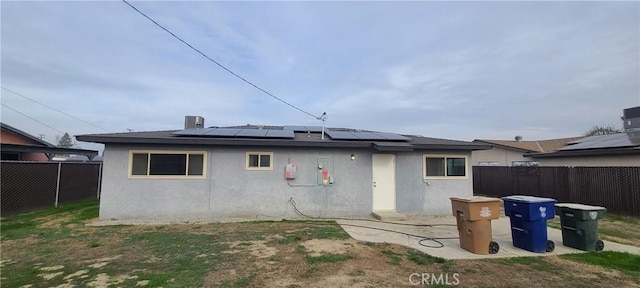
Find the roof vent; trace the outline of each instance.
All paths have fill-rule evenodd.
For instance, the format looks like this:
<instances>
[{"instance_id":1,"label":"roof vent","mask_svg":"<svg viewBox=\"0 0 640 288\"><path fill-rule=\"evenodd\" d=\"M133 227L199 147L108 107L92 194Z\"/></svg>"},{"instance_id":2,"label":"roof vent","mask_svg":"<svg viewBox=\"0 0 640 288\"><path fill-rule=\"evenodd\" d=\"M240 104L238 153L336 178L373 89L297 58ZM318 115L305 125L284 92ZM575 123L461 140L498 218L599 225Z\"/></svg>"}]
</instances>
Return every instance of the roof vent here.
<instances>
[{"instance_id":1,"label":"roof vent","mask_svg":"<svg viewBox=\"0 0 640 288\"><path fill-rule=\"evenodd\" d=\"M519 135L515 137L515 141L518 142L522 142L523 138L523 137Z\"/></svg>"},{"instance_id":2,"label":"roof vent","mask_svg":"<svg viewBox=\"0 0 640 288\"><path fill-rule=\"evenodd\" d=\"M204 128L204 118L200 116L185 116L185 129L190 129L195 128L199 129L200 128Z\"/></svg>"}]
</instances>

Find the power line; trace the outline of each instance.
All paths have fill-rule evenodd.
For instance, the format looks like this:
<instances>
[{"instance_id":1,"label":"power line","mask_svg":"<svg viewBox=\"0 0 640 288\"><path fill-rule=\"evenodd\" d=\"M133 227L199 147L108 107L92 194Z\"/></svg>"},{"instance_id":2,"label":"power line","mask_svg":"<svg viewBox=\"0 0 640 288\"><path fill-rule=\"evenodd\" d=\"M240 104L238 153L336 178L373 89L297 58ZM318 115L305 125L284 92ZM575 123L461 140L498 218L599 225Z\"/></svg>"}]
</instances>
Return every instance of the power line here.
<instances>
[{"instance_id":1,"label":"power line","mask_svg":"<svg viewBox=\"0 0 640 288\"><path fill-rule=\"evenodd\" d=\"M5 86L0 86L1 88L21 97L22 97L36 103L65 115L82 122L84 123L103 130L107 132L111 132L109 130L91 123L82 119L50 106L38 101L34 99L21 94L10 89L3 87Z\"/></svg>"},{"instance_id":2,"label":"power line","mask_svg":"<svg viewBox=\"0 0 640 288\"><path fill-rule=\"evenodd\" d=\"M59 132L64 134L66 132L64 132L49 125L36 119L21 112L3 103L0 103L3 106L20 114L43 125Z\"/></svg>"},{"instance_id":3,"label":"power line","mask_svg":"<svg viewBox=\"0 0 640 288\"><path fill-rule=\"evenodd\" d=\"M160 28L184 44L210 61L214 63L226 71L231 74L262 92L271 97L293 108L318 120L322 120L323 116L316 116L276 96L242 77L215 60L211 58L207 55L184 40L163 26L147 15L125 0L121 0L126 4L134 10L146 18Z\"/></svg>"}]
</instances>

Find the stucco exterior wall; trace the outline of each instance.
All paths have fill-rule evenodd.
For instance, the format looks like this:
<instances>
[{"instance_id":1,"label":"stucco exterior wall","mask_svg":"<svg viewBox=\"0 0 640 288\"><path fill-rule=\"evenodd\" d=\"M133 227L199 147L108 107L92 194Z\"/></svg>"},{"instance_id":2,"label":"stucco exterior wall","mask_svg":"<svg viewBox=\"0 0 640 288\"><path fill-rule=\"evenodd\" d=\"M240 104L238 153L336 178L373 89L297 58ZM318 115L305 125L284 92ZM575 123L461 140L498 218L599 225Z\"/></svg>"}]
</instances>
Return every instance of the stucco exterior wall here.
<instances>
[{"instance_id":1,"label":"stucco exterior wall","mask_svg":"<svg viewBox=\"0 0 640 288\"><path fill-rule=\"evenodd\" d=\"M535 161L527 157L522 156L525 152L511 150L498 147L492 147L494 149L473 151L473 162L472 166L479 166L479 162L499 162L499 166L511 166L513 161Z\"/></svg>"},{"instance_id":2,"label":"stucco exterior wall","mask_svg":"<svg viewBox=\"0 0 640 288\"><path fill-rule=\"evenodd\" d=\"M640 155L611 155L609 156L591 156L569 157L546 158L534 159L534 161L539 161L541 166L571 166L575 167L579 166L594 167L605 167L610 166L626 167L631 166L636 167L640 166Z\"/></svg>"},{"instance_id":3,"label":"stucco exterior wall","mask_svg":"<svg viewBox=\"0 0 640 288\"><path fill-rule=\"evenodd\" d=\"M467 168L467 173L468 177L465 179L424 179L423 174L423 152L396 153L397 168L396 172L397 186L397 196L396 200L398 212L407 214L430 215L442 215L451 213L451 206L450 197L459 196L473 196L473 190L471 162L471 157L470 153L459 152L443 153L425 153L433 156L439 154L448 155L462 155L469 156Z\"/></svg>"},{"instance_id":4,"label":"stucco exterior wall","mask_svg":"<svg viewBox=\"0 0 640 288\"><path fill-rule=\"evenodd\" d=\"M191 220L229 218L261 219L266 218L287 218L298 217L289 203L292 198L298 209L309 216L323 217L368 216L372 211L372 150L245 147L241 148L213 147L190 147L186 149L163 146L135 146L107 145L104 152L103 180L100 209L100 218L104 220L117 219ZM472 196L471 161L468 166L469 178L464 180L428 180L428 186L422 178L422 152L406 152L402 153L386 153L396 155L396 207L399 212L411 214L450 214L449 196ZM128 179L129 150L148 150L180 150L207 151L207 176L203 179ZM273 170L260 171L246 170L245 165L246 152L273 152ZM334 184L327 186L318 185L318 158L327 159L329 172L334 179ZM295 163L297 167L297 179L288 181L284 177L284 168L287 163ZM349 159L352 153L356 155L356 160Z\"/></svg>"}]
</instances>

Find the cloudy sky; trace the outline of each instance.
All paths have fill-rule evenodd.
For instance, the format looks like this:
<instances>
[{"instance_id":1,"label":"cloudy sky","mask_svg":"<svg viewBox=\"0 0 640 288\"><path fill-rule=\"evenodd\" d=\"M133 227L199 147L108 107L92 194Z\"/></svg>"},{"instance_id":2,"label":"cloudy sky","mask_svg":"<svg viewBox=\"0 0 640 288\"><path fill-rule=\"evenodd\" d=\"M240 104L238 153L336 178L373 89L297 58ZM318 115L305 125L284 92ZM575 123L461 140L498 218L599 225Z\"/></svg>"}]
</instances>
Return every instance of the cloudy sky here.
<instances>
[{"instance_id":1,"label":"cloudy sky","mask_svg":"<svg viewBox=\"0 0 640 288\"><path fill-rule=\"evenodd\" d=\"M595 124L621 126L622 109L640 105L640 2L232 2L132 2L133 5L218 62L271 93L315 115L328 114L327 126L365 129L461 140L486 139L512 139L518 134L530 140L581 135ZM266 95L238 79L184 45L120 1L90 2L1 2L1 121L35 135L44 134L47 141L55 143L61 130L72 135L93 133L182 129L185 114L204 116L207 126L255 124L321 125L319 121ZM77 143L80 148L95 148L85 143Z\"/></svg>"}]
</instances>

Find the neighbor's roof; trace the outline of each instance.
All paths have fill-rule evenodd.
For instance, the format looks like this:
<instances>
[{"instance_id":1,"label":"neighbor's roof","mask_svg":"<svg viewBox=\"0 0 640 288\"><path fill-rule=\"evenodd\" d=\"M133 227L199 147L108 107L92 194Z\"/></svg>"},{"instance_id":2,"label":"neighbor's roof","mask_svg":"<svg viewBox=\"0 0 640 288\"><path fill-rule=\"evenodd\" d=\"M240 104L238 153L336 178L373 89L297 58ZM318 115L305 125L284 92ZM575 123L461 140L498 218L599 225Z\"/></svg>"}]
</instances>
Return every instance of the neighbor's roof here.
<instances>
[{"instance_id":1,"label":"neighbor's roof","mask_svg":"<svg viewBox=\"0 0 640 288\"><path fill-rule=\"evenodd\" d=\"M411 135L404 135L372 131L343 128L326 128L325 139L321 139L321 127L301 126L267 126L248 125L244 126L215 127L196 129L100 134L80 135L75 137L80 141L110 144L156 144L189 145L249 146L314 147L337 148L370 148L380 151L446 150L461 150L465 151L490 149L490 145L461 141L433 138Z\"/></svg>"},{"instance_id":2,"label":"neighbor's roof","mask_svg":"<svg viewBox=\"0 0 640 288\"><path fill-rule=\"evenodd\" d=\"M479 143L483 143L507 149L515 150L530 153L548 153L556 151L560 149L570 142L575 141L585 137L571 137L569 138L565 138L553 139L534 141L525 141L503 140L475 140L472 142Z\"/></svg>"},{"instance_id":3,"label":"neighbor's roof","mask_svg":"<svg viewBox=\"0 0 640 288\"><path fill-rule=\"evenodd\" d=\"M588 156L603 155L613 155L636 154L640 154L640 131L633 132L627 132L604 135L600 135L580 138L580 139L568 142L567 145L552 153L539 153L529 154L529 156L541 158L548 157Z\"/></svg>"},{"instance_id":4,"label":"neighbor's roof","mask_svg":"<svg viewBox=\"0 0 640 288\"><path fill-rule=\"evenodd\" d=\"M48 142L36 137L21 130L4 123L0 122L0 126L1 128L10 132L26 138L46 147L56 147L56 146Z\"/></svg>"}]
</instances>

